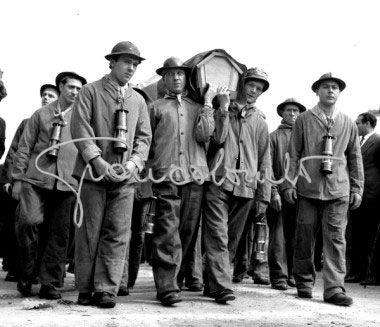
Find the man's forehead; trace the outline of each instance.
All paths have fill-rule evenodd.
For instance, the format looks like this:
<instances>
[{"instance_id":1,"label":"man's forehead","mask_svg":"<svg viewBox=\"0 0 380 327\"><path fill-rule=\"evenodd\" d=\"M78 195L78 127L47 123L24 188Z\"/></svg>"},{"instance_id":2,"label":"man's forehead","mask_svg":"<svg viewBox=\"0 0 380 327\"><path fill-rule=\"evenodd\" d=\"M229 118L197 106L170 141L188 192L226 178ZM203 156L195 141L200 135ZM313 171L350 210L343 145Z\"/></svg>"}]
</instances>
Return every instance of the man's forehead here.
<instances>
[{"instance_id":1,"label":"man's forehead","mask_svg":"<svg viewBox=\"0 0 380 327\"><path fill-rule=\"evenodd\" d=\"M82 82L78 79L74 77L67 77L66 82L66 84L74 84L82 86Z\"/></svg>"},{"instance_id":2,"label":"man's forehead","mask_svg":"<svg viewBox=\"0 0 380 327\"><path fill-rule=\"evenodd\" d=\"M253 85L257 86L258 85L262 87L263 87L265 83L264 81L254 80L248 80L245 84L245 85L249 84L247 85Z\"/></svg>"}]
</instances>

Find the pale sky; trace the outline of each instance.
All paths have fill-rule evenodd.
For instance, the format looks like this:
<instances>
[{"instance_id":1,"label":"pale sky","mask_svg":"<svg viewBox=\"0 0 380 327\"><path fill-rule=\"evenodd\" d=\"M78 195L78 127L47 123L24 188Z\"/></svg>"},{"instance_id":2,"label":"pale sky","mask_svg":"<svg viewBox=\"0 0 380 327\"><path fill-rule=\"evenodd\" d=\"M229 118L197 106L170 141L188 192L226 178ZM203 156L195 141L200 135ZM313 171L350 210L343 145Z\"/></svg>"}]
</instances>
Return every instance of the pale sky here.
<instances>
[{"instance_id":1,"label":"pale sky","mask_svg":"<svg viewBox=\"0 0 380 327\"><path fill-rule=\"evenodd\" d=\"M6 143L7 150L20 121L28 117L40 107L39 89L42 84L53 83L57 74L62 71L74 71L85 77L89 82L97 80L110 71L105 56L117 42L129 40L136 44L146 59L138 68L131 82L135 84L148 80L169 56L176 56L185 60L200 52L220 48L248 67L262 67L269 75L270 88L258 99L257 104L266 114L270 132L274 130L281 121L276 112L277 105L287 98L296 97L309 109L317 103L317 98L311 90L311 84L323 74L330 71L347 83L347 87L341 94L337 107L354 119L362 112L372 109L378 109L380 105L380 43L379 39L380 25L378 1L363 0L359 1L327 0L318 1L300 0L251 0L217 1L197 0L189 1L161 0L151 1L109 0L105 1L73 0L60 1L52 0L3 0L0 6L0 28L1 32L0 67L4 72L3 79L9 95L0 103L0 115L7 122Z\"/></svg>"}]
</instances>

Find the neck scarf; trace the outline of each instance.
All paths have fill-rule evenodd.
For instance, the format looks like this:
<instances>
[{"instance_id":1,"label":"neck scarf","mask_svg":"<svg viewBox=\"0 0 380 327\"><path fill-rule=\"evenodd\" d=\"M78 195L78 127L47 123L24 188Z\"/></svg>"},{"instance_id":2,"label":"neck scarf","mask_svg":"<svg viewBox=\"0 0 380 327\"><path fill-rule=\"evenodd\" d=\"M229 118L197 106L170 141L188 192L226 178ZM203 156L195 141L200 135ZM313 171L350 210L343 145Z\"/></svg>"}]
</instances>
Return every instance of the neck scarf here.
<instances>
[{"instance_id":1,"label":"neck scarf","mask_svg":"<svg viewBox=\"0 0 380 327\"><path fill-rule=\"evenodd\" d=\"M67 121L65 118L66 115L71 111L72 107L73 106L71 106L65 109L67 110L62 111L59 102L57 104L58 113L54 113L54 117L55 117L60 119L62 123L62 126L66 126L68 122Z\"/></svg>"},{"instance_id":2,"label":"neck scarf","mask_svg":"<svg viewBox=\"0 0 380 327\"><path fill-rule=\"evenodd\" d=\"M186 90L183 92L178 94L167 90L167 92L165 96L165 98L174 99L176 99L179 106L183 105L182 104L182 97L186 97L188 95L188 91Z\"/></svg>"}]
</instances>

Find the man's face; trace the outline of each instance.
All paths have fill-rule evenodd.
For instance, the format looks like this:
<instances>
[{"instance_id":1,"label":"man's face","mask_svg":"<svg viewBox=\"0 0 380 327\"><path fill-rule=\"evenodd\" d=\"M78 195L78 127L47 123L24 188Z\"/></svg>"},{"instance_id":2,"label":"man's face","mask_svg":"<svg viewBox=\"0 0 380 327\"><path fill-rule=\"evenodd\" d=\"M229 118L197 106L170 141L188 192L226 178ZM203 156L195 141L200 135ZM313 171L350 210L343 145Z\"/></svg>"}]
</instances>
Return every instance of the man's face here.
<instances>
[{"instance_id":1,"label":"man's face","mask_svg":"<svg viewBox=\"0 0 380 327\"><path fill-rule=\"evenodd\" d=\"M297 105L292 104L288 104L284 107L283 112L283 120L286 124L290 125L294 125L296 119L300 113L300 111Z\"/></svg>"},{"instance_id":2,"label":"man's face","mask_svg":"<svg viewBox=\"0 0 380 327\"><path fill-rule=\"evenodd\" d=\"M60 84L60 98L62 97L65 102L69 104L73 104L79 92L82 87L82 82L79 80L72 78L67 78L66 82L65 84L61 83Z\"/></svg>"},{"instance_id":3,"label":"man's face","mask_svg":"<svg viewBox=\"0 0 380 327\"><path fill-rule=\"evenodd\" d=\"M264 82L259 81L255 80L251 80L246 82L244 87L247 98L247 103L250 104L254 104L258 98L263 92L264 84Z\"/></svg>"},{"instance_id":4,"label":"man's face","mask_svg":"<svg viewBox=\"0 0 380 327\"><path fill-rule=\"evenodd\" d=\"M111 75L120 86L125 86L133 76L140 62L140 61L126 54L123 54L119 56L117 61L115 61L111 57L111 62L112 66L111 71Z\"/></svg>"},{"instance_id":5,"label":"man's face","mask_svg":"<svg viewBox=\"0 0 380 327\"><path fill-rule=\"evenodd\" d=\"M319 99L322 104L327 106L331 106L335 104L339 97L340 93L339 85L336 82L327 80L328 81L323 81L320 85L317 91L317 95L319 96Z\"/></svg>"},{"instance_id":6,"label":"man's face","mask_svg":"<svg viewBox=\"0 0 380 327\"><path fill-rule=\"evenodd\" d=\"M178 94L182 93L184 91L186 84L186 74L184 70L182 69L169 69L163 72L165 73L163 77L163 78L166 88L171 92Z\"/></svg>"},{"instance_id":7,"label":"man's face","mask_svg":"<svg viewBox=\"0 0 380 327\"><path fill-rule=\"evenodd\" d=\"M58 99L58 94L56 90L48 87L49 88L45 88L42 94L41 98L41 102L42 106L44 106L51 103L52 102Z\"/></svg>"},{"instance_id":8,"label":"man's face","mask_svg":"<svg viewBox=\"0 0 380 327\"><path fill-rule=\"evenodd\" d=\"M359 137L360 136L365 136L368 132L367 133L368 123L369 122L363 123L362 118L361 116L358 116L357 120L356 118L356 123L358 130Z\"/></svg>"}]
</instances>

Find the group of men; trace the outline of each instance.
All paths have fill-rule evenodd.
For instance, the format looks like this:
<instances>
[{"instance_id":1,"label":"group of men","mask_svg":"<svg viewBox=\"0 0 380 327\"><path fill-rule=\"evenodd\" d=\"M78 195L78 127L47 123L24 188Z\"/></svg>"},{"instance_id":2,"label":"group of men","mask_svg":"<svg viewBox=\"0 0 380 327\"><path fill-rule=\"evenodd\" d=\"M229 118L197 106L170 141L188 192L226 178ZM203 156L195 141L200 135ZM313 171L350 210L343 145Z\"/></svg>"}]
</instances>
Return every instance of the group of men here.
<instances>
[{"instance_id":1,"label":"group of men","mask_svg":"<svg viewBox=\"0 0 380 327\"><path fill-rule=\"evenodd\" d=\"M15 220L20 269L17 286L22 295L29 296L38 270L41 298L58 299L61 295L58 289L63 286L68 249L70 245L75 196L71 189L79 190L83 215L82 224L75 229L75 279L78 292L78 304L112 308L116 303L116 296L129 294L128 288L122 292L127 277L132 214L136 189L140 182L139 176L151 172L152 192L156 199L151 261L158 300L166 307L181 301L181 290L184 286L214 299L218 303L226 303L235 299L231 281L239 282L246 271L250 271L256 284L271 284L274 289L284 290L295 285L299 298L311 298L316 275L313 260L316 233L322 224L324 263L324 301L338 305L350 306L353 300L345 294L345 233L349 208L353 210L360 206L363 192L364 174L357 126L335 105L345 86L345 82L330 73L321 76L311 87L320 100L313 109L307 110L297 99L289 98L276 108L283 121L276 131L269 135L264 113L257 108L256 101L269 87L268 76L260 68L252 68L240 77L243 87L238 97L232 101L227 86L210 84L201 102L192 96L189 80L191 68L175 57L168 58L156 72L161 78L166 91L164 97L148 102L129 82L143 58L134 43L124 41L115 45L106 57L111 71L99 80L88 84L85 78L73 72L63 72L57 75L56 85L46 85L40 90L44 101L57 99L38 110L30 117L12 148L10 167L13 198L17 201ZM270 281L265 280L266 259L259 261L253 255L252 234L256 232L256 222L267 222L269 229L268 263ZM194 278L196 269L203 270L203 280ZM74 142L62 146L58 144L70 140ZM49 148L44 156L38 155Z\"/></svg>"}]
</instances>

